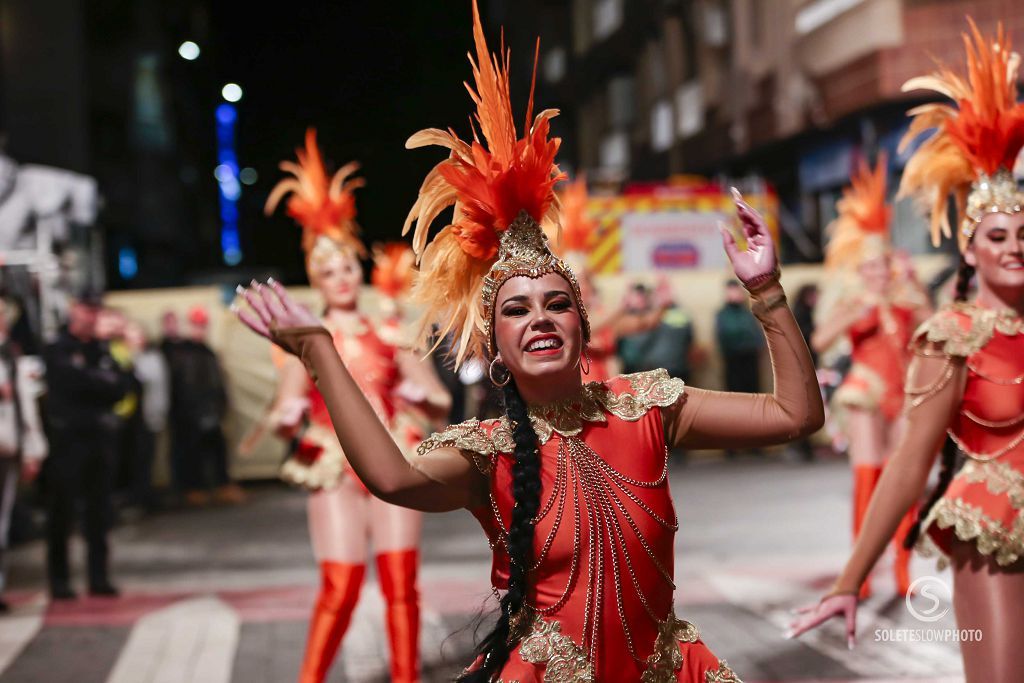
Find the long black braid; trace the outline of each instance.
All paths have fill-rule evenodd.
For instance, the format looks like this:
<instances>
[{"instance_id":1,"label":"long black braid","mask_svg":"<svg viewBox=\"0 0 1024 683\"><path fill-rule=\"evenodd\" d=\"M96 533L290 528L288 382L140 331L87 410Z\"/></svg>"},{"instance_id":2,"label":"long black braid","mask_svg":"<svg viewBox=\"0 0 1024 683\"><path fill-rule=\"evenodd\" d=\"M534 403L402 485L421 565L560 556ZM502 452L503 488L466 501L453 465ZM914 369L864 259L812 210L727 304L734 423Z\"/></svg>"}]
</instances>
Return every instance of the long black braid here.
<instances>
[{"instance_id":1,"label":"long black braid","mask_svg":"<svg viewBox=\"0 0 1024 683\"><path fill-rule=\"evenodd\" d=\"M917 519L904 538L903 545L905 549L912 549L918 540L923 522L932 508L944 494L948 488L955 473L957 461L958 448L952 439L947 436L942 450L940 471L938 481L934 490L920 511ZM955 286L955 301L966 301L971 280L975 272L975 268L967 263L961 255Z\"/></svg>"},{"instance_id":2,"label":"long black braid","mask_svg":"<svg viewBox=\"0 0 1024 683\"><path fill-rule=\"evenodd\" d=\"M512 428L512 434L515 445L512 470L514 505L507 540L507 547L510 560L508 590L500 602L500 615L494 628L482 641L477 652L483 656L482 664L478 669L463 674L458 680L463 683L487 683L505 664L515 643L510 641L511 622L524 606L529 586L528 567L533 563L534 519L539 509L541 488L540 461L537 438L529 419L527 407L518 390L514 381L510 380L503 390L505 412Z\"/></svg>"}]
</instances>

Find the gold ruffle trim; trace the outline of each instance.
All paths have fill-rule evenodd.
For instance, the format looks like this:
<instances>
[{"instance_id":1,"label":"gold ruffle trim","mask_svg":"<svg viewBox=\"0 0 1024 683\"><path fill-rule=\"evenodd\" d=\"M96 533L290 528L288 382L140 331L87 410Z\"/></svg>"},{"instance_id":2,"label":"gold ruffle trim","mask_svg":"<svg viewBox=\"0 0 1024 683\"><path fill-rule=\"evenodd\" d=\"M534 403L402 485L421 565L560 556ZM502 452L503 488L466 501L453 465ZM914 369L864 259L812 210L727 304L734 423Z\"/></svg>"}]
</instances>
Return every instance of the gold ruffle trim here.
<instances>
[{"instance_id":1,"label":"gold ruffle trim","mask_svg":"<svg viewBox=\"0 0 1024 683\"><path fill-rule=\"evenodd\" d=\"M519 654L524 662L545 666L541 680L545 683L590 683L596 680L592 664L583 648L563 633L559 622L534 615L530 630L520 643ZM696 626L671 614L668 618L660 623L654 651L647 659L647 666L640 680L644 683L674 683L683 665L683 656L679 648L679 642L694 643L699 639L699 632ZM742 683L722 660L717 670L705 672L705 683ZM514 679L505 683L518 683Z\"/></svg>"},{"instance_id":2,"label":"gold ruffle trim","mask_svg":"<svg viewBox=\"0 0 1024 683\"><path fill-rule=\"evenodd\" d=\"M1024 553L1024 517L1018 515L1012 527L1008 529L999 521L987 516L982 509L971 505L959 498L955 499L942 498L935 504L922 526L924 530L917 548L923 556L934 556L938 548L927 535L926 531L933 522L941 529L948 529L952 528L958 539L975 544L980 554L994 557L999 566L1008 566L1017 561Z\"/></svg>"},{"instance_id":3,"label":"gold ruffle trim","mask_svg":"<svg viewBox=\"0 0 1024 683\"><path fill-rule=\"evenodd\" d=\"M1024 331L1024 320L1014 311L985 309L968 302L954 302L944 306L918 328L914 335L914 340L940 344L944 353L950 356L969 357L984 347L996 332L1009 336L1014 336ZM966 314L971 321L965 330L959 314Z\"/></svg>"},{"instance_id":4,"label":"gold ruffle trim","mask_svg":"<svg viewBox=\"0 0 1024 683\"><path fill-rule=\"evenodd\" d=\"M586 423L605 423L607 413L626 421L637 421L655 407L667 407L675 403L685 392L685 385L682 380L670 377L664 368L621 376L629 382L629 392L616 393L606 383L592 382L584 385L577 396L547 405L530 407L529 412L531 422L541 444L546 443L555 432L566 437L578 435ZM472 454L477 467L486 473L490 471L493 458L497 453L510 453L514 448L511 429L506 416L499 418L489 436L479 421L471 420L450 427L429 437L416 449L420 456L441 447L454 447Z\"/></svg>"}]
</instances>

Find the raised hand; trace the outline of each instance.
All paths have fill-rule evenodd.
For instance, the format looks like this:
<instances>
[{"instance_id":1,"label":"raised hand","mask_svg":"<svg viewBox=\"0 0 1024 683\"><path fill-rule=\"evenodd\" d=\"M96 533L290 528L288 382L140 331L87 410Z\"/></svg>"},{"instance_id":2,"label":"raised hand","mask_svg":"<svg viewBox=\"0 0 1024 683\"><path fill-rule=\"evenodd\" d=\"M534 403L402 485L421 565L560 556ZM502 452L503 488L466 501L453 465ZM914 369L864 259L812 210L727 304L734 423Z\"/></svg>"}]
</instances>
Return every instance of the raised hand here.
<instances>
[{"instance_id":1,"label":"raised hand","mask_svg":"<svg viewBox=\"0 0 1024 683\"><path fill-rule=\"evenodd\" d=\"M844 616L848 648L852 650L855 644L856 614L858 599L855 594L847 593L839 593L827 596L817 603L813 605L803 607L796 610L798 618L791 622L790 627L784 637L789 638L795 638L812 629L816 628L834 616Z\"/></svg>"},{"instance_id":2,"label":"raised hand","mask_svg":"<svg viewBox=\"0 0 1024 683\"><path fill-rule=\"evenodd\" d=\"M236 291L248 305L249 309L233 304L232 309L243 323L253 331L273 342L277 343L276 332L287 328L302 327L322 327L322 322L304 306L295 301L281 284L270 278L265 285L254 280L249 288L238 287Z\"/></svg>"},{"instance_id":3,"label":"raised hand","mask_svg":"<svg viewBox=\"0 0 1024 683\"><path fill-rule=\"evenodd\" d=\"M767 281L778 268L775 246L763 217L748 205L736 188L731 188L741 226L747 243L747 250L741 251L728 227L722 223L719 224L725 249L733 267L736 277L746 285Z\"/></svg>"}]
</instances>

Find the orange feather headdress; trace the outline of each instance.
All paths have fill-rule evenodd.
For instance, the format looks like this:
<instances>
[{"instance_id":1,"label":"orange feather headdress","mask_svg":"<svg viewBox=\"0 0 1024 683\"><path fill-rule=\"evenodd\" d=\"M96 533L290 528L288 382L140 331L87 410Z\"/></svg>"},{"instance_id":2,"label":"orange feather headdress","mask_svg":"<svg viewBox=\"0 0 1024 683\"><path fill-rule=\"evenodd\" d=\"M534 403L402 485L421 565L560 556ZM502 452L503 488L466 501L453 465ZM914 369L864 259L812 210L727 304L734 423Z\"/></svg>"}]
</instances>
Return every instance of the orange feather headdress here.
<instances>
[{"instance_id":1,"label":"orange feather headdress","mask_svg":"<svg viewBox=\"0 0 1024 683\"><path fill-rule=\"evenodd\" d=\"M580 300L576 279L566 265L552 255L539 223L549 221L558 224L558 205L553 186L565 177L554 162L561 140L549 138L550 120L558 111L545 109L532 121L533 85L528 103L523 138L518 138L511 108L509 81L510 53L502 46L500 55L490 54L484 36L476 0L473 4L475 57L469 56L474 83L465 85L476 108L473 142L463 142L452 130L426 129L415 134L405 143L408 149L434 145L449 149L449 157L435 166L424 181L404 226L403 235L413 228L413 248L420 262L420 274L411 296L422 308L421 339L428 339L436 330L440 339L454 332L453 347L456 365L468 357L482 355L485 349L493 356L492 321L494 303L499 287L517 274L536 278L548 272L560 272L572 285L583 317L585 337L589 338L588 322ZM433 220L450 205L454 207L453 219L428 245L428 233Z\"/></svg>"},{"instance_id":2,"label":"orange feather headdress","mask_svg":"<svg viewBox=\"0 0 1024 683\"><path fill-rule=\"evenodd\" d=\"M397 298L409 290L414 280L415 272L415 254L406 242L389 242L382 245L375 245L373 249L373 257L374 265L371 275L371 284L385 296L392 299Z\"/></svg>"},{"instance_id":3,"label":"orange feather headdress","mask_svg":"<svg viewBox=\"0 0 1024 683\"><path fill-rule=\"evenodd\" d=\"M849 186L843 192L843 196L837 203L838 216L827 229L831 236L825 254L825 264L827 268L854 267L863 261L885 253L889 247L889 235L892 210L886 201L887 174L888 170L887 157L884 153L879 155L875 168L871 169L865 159L861 160Z\"/></svg>"},{"instance_id":4,"label":"orange feather headdress","mask_svg":"<svg viewBox=\"0 0 1024 683\"><path fill-rule=\"evenodd\" d=\"M561 231L560 238L553 234L549 234L556 244L558 255L577 268L585 268L588 256L593 249L598 225L587 213L588 203L587 181L582 176L565 185L559 197L561 206Z\"/></svg>"},{"instance_id":5,"label":"orange feather headdress","mask_svg":"<svg viewBox=\"0 0 1024 683\"><path fill-rule=\"evenodd\" d=\"M953 100L955 104L929 103L909 110L913 120L901 144L901 149L925 130L936 129L935 133L914 153L907 163L900 187L900 196L916 196L931 212L932 243L938 245L942 235L952 237L946 210L948 195L954 196L961 221L958 244L962 251L970 241L978 223L985 214L994 212L1013 213L1021 211L1024 200L1011 173L1015 161L1024 144L1024 104L1017 103L1017 84L1020 56L1012 50L1011 41L1000 23L995 38L982 35L973 20L969 18L970 32L963 35L966 58L966 78L942 65L934 74L911 79L904 84L903 91L929 89Z\"/></svg>"},{"instance_id":6,"label":"orange feather headdress","mask_svg":"<svg viewBox=\"0 0 1024 683\"><path fill-rule=\"evenodd\" d=\"M291 194L286 205L287 214L303 229L302 245L307 257L307 267L322 261L339 252L365 256L365 247L357 236L360 229L355 221L356 209L353 191L365 185L364 179L350 177L360 167L356 161L343 166L329 179L321 153L317 145L315 128L308 128L305 138L305 149L296 149L297 162L287 161L280 162L280 168L294 176L282 180L273 188L265 204L265 214L270 215L285 196Z\"/></svg>"}]
</instances>

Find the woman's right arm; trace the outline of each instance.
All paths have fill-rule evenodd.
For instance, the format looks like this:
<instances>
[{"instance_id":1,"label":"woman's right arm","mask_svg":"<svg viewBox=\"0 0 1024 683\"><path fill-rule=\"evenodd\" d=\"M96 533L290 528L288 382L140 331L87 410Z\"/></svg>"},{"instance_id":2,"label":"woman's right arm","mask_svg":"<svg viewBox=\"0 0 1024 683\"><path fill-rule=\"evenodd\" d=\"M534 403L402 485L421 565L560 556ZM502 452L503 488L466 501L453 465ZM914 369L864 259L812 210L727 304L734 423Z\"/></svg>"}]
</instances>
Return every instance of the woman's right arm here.
<instances>
[{"instance_id":1,"label":"woman's right arm","mask_svg":"<svg viewBox=\"0 0 1024 683\"><path fill-rule=\"evenodd\" d=\"M836 311L823 323L817 326L810 338L810 346L817 353L822 353L826 351L856 323L864 314L864 308L860 305L837 307Z\"/></svg>"},{"instance_id":2,"label":"woman's right arm","mask_svg":"<svg viewBox=\"0 0 1024 683\"><path fill-rule=\"evenodd\" d=\"M791 625L790 636L795 637L819 625L833 616L846 614L848 635L852 642L857 594L860 586L892 538L903 516L920 498L927 484L928 475L945 438L948 426L961 402L966 374L963 358L946 356L940 347L932 345L918 351L908 372L907 387L907 402L901 439L894 454L886 466L869 505L862 529L849 559L830 593L816 605L802 611L803 615Z\"/></svg>"},{"instance_id":3,"label":"woman's right arm","mask_svg":"<svg viewBox=\"0 0 1024 683\"><path fill-rule=\"evenodd\" d=\"M329 333L310 312L292 300L280 283L246 289L242 294L256 315L248 311L238 311L239 318L249 327L300 358L312 376L323 397L340 444L350 465L372 494L390 503L424 511L434 512L476 507L487 497L487 480L457 448L440 448L418 458L414 465L406 459L345 367L339 356Z\"/></svg>"}]
</instances>

